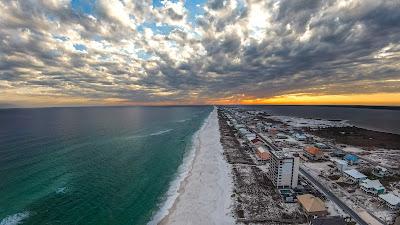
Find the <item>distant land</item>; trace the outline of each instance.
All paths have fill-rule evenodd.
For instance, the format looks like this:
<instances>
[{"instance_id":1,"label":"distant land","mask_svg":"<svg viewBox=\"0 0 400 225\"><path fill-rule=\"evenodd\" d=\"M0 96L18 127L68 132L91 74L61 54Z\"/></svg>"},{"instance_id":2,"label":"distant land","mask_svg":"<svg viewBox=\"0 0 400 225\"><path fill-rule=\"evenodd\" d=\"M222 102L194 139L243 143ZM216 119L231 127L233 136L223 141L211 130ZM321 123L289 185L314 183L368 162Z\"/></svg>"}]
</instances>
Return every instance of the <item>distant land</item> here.
<instances>
[{"instance_id":1,"label":"distant land","mask_svg":"<svg viewBox=\"0 0 400 225\"><path fill-rule=\"evenodd\" d=\"M205 105L194 104L192 105L87 105L81 106L77 105L65 106L54 106L32 107L26 107L13 104L9 103L0 103L0 109L17 108L63 108L90 107L143 107L141 106L148 107L169 107L184 106L182 107L189 106L207 106ZM239 106L290 106L313 107L331 107L354 108L377 109L388 110L400 110L400 106L376 106L370 105L372 106L364 105L290 105L270 104L250 105L244 104L240 104L242 105L217 105L220 106L234 106L232 107Z\"/></svg>"},{"instance_id":2,"label":"distant land","mask_svg":"<svg viewBox=\"0 0 400 225\"><path fill-rule=\"evenodd\" d=\"M372 106L364 105L288 105L272 104L268 104L266 105L231 105L234 106L296 106L309 107L313 107L317 106L322 107L333 107L352 108L358 108L375 109L394 110L400 110L400 106L376 106L370 105Z\"/></svg>"},{"instance_id":3,"label":"distant land","mask_svg":"<svg viewBox=\"0 0 400 225\"><path fill-rule=\"evenodd\" d=\"M16 108L20 107L20 106L12 104L6 103L0 103L0 108Z\"/></svg>"}]
</instances>

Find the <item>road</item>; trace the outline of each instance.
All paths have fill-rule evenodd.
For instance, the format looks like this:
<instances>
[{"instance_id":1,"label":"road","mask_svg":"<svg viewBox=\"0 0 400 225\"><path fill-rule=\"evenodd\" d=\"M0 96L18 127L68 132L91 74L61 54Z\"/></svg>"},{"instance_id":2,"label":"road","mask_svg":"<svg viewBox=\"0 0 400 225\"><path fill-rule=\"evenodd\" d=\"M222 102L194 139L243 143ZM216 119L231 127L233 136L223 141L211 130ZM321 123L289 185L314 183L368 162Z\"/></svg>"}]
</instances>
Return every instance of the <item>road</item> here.
<instances>
[{"instance_id":1,"label":"road","mask_svg":"<svg viewBox=\"0 0 400 225\"><path fill-rule=\"evenodd\" d=\"M300 166L299 170L301 174L305 177L318 188L326 195L328 199L335 203L337 205L360 225L370 225L362 219L358 214L337 197L328 189L317 180L310 174L302 168Z\"/></svg>"},{"instance_id":2,"label":"road","mask_svg":"<svg viewBox=\"0 0 400 225\"><path fill-rule=\"evenodd\" d=\"M337 197L328 189L317 180L310 174L306 171L300 167L299 170L302 175L308 179L311 183L322 191L326 196L326 197L337 205L345 212L355 221L360 225L369 225L366 221L359 216L354 210L349 207L341 200ZM257 134L259 137L261 139L272 149L276 151L282 151L272 143L267 140L257 132L253 129L249 128L251 127L246 126L248 130L249 130Z\"/></svg>"}]
</instances>

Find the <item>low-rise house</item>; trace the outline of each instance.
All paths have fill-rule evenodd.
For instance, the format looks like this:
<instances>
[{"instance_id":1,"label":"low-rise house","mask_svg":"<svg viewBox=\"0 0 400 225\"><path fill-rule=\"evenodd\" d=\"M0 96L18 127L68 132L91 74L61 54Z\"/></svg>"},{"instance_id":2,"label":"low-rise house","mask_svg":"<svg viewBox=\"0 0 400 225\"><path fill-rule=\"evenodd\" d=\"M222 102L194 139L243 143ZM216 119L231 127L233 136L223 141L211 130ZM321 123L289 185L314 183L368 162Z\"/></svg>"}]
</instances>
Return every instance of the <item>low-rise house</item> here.
<instances>
[{"instance_id":1,"label":"low-rise house","mask_svg":"<svg viewBox=\"0 0 400 225\"><path fill-rule=\"evenodd\" d=\"M347 154L344 156L344 160L345 160L351 165L359 164L358 163L359 159L359 157L353 154Z\"/></svg>"},{"instance_id":2,"label":"low-rise house","mask_svg":"<svg viewBox=\"0 0 400 225\"><path fill-rule=\"evenodd\" d=\"M337 157L344 157L346 155L344 151L339 149L334 148L331 154L332 156Z\"/></svg>"},{"instance_id":3,"label":"low-rise house","mask_svg":"<svg viewBox=\"0 0 400 225\"><path fill-rule=\"evenodd\" d=\"M255 146L259 146L263 144L263 142L258 138L254 138L256 139L251 140L251 144L253 144Z\"/></svg>"},{"instance_id":4,"label":"low-rise house","mask_svg":"<svg viewBox=\"0 0 400 225\"><path fill-rule=\"evenodd\" d=\"M315 143L314 146L320 149L329 149L329 146L323 143Z\"/></svg>"},{"instance_id":5,"label":"low-rise house","mask_svg":"<svg viewBox=\"0 0 400 225\"><path fill-rule=\"evenodd\" d=\"M391 209L393 210L397 210L400 209L400 197L391 193L386 193L388 194L383 194L379 195L379 198L384 201L387 206Z\"/></svg>"},{"instance_id":6,"label":"low-rise house","mask_svg":"<svg viewBox=\"0 0 400 225\"><path fill-rule=\"evenodd\" d=\"M340 172L342 172L349 169L347 161L338 159L332 159L332 160L336 167Z\"/></svg>"},{"instance_id":7,"label":"low-rise house","mask_svg":"<svg viewBox=\"0 0 400 225\"><path fill-rule=\"evenodd\" d=\"M301 195L297 196L298 201L307 215L310 216L326 216L328 213L325 204L321 199L310 194L303 194L305 195Z\"/></svg>"},{"instance_id":8,"label":"low-rise house","mask_svg":"<svg viewBox=\"0 0 400 225\"><path fill-rule=\"evenodd\" d=\"M362 181L361 180L360 186L362 190L368 193L376 195L383 194L385 191L385 187L378 181L380 180L374 180L366 179Z\"/></svg>"},{"instance_id":9,"label":"low-rise house","mask_svg":"<svg viewBox=\"0 0 400 225\"><path fill-rule=\"evenodd\" d=\"M349 181L353 183L359 183L364 180L367 179L367 176L354 169L349 169L351 170L345 170L343 173L344 177Z\"/></svg>"},{"instance_id":10,"label":"low-rise house","mask_svg":"<svg viewBox=\"0 0 400 225\"><path fill-rule=\"evenodd\" d=\"M389 175L389 171L385 168L380 166L377 166L373 169L372 174L378 177L382 177L387 176Z\"/></svg>"},{"instance_id":11,"label":"low-rise house","mask_svg":"<svg viewBox=\"0 0 400 225\"><path fill-rule=\"evenodd\" d=\"M258 146L256 150L256 154L258 158L258 160L262 161L266 161L270 159L271 157L271 153L263 146Z\"/></svg>"},{"instance_id":12,"label":"low-rise house","mask_svg":"<svg viewBox=\"0 0 400 225\"><path fill-rule=\"evenodd\" d=\"M252 133L249 133L245 135L246 140L250 143L255 139L256 139L256 134Z\"/></svg>"},{"instance_id":13,"label":"low-rise house","mask_svg":"<svg viewBox=\"0 0 400 225\"><path fill-rule=\"evenodd\" d=\"M282 133L278 133L276 136L277 139L287 139L288 137L286 135Z\"/></svg>"},{"instance_id":14,"label":"low-rise house","mask_svg":"<svg viewBox=\"0 0 400 225\"><path fill-rule=\"evenodd\" d=\"M332 216L330 217L320 217L311 219L309 225L345 225L347 224L344 219L343 217L339 216Z\"/></svg>"},{"instance_id":15,"label":"low-rise house","mask_svg":"<svg viewBox=\"0 0 400 225\"><path fill-rule=\"evenodd\" d=\"M306 146L304 149L303 155L309 159L314 160L320 160L324 158L324 154L323 153L320 149L313 146Z\"/></svg>"},{"instance_id":16,"label":"low-rise house","mask_svg":"<svg viewBox=\"0 0 400 225\"><path fill-rule=\"evenodd\" d=\"M295 133L293 137L298 141L305 141L307 138L304 134L300 133Z\"/></svg>"}]
</instances>

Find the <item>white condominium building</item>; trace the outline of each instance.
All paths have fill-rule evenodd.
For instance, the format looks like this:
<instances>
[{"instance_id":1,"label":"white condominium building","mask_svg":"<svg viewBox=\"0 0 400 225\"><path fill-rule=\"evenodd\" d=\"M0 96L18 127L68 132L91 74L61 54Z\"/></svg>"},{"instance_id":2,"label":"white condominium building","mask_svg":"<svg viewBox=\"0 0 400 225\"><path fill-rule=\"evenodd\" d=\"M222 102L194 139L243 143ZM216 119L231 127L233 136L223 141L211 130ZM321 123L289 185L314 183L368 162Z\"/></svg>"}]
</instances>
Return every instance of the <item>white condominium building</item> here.
<instances>
[{"instance_id":1,"label":"white condominium building","mask_svg":"<svg viewBox=\"0 0 400 225\"><path fill-rule=\"evenodd\" d=\"M291 155L287 153L279 151L271 151L270 170L269 168L268 177L276 187L280 189L291 188L295 188L298 184L299 162L299 158L298 154Z\"/></svg>"}]
</instances>

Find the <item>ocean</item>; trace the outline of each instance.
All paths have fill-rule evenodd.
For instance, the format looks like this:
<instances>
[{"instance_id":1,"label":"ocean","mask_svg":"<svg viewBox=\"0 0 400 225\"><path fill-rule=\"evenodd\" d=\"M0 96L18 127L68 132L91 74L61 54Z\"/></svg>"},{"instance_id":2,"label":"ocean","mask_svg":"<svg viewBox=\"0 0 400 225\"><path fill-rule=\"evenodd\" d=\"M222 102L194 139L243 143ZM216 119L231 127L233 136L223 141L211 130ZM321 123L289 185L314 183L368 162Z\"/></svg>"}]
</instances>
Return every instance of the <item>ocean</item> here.
<instances>
[{"instance_id":1,"label":"ocean","mask_svg":"<svg viewBox=\"0 0 400 225\"><path fill-rule=\"evenodd\" d=\"M27 224L67 225L71 224L116 225L131 225L148 223L170 197L174 195L171 185L177 183L185 161L191 151L192 138L212 110L211 106L202 107L87 107L65 108L15 109L0 109L0 225Z\"/></svg>"},{"instance_id":2,"label":"ocean","mask_svg":"<svg viewBox=\"0 0 400 225\"><path fill-rule=\"evenodd\" d=\"M363 107L330 106L241 106L248 109L262 110L272 115L277 115L298 117L307 118L334 119L347 120L353 125L363 128L373 130L398 134L400 134L400 111L399 107L392 107L395 109L390 109L380 108L382 109Z\"/></svg>"}]
</instances>

